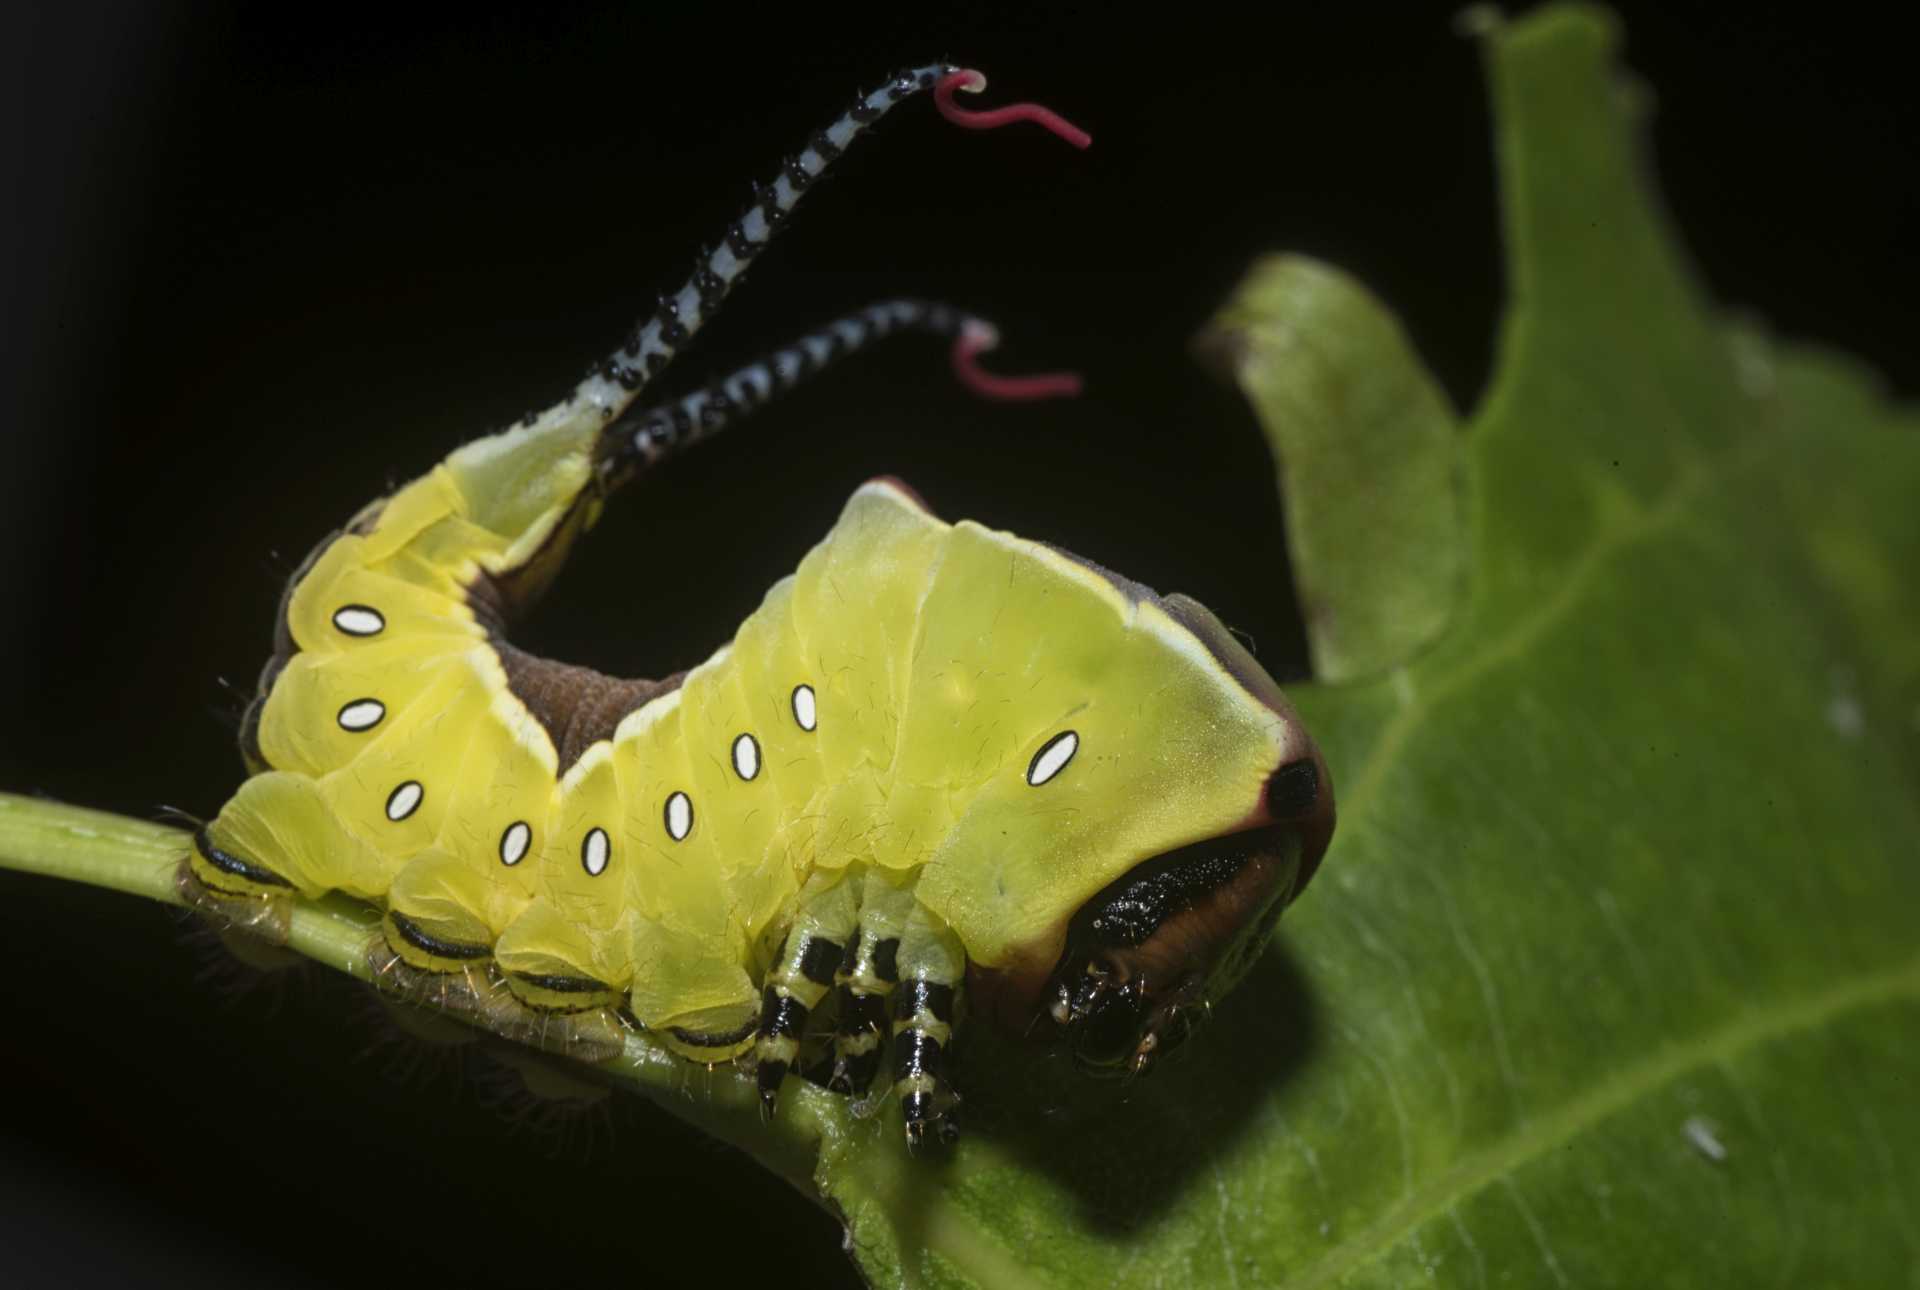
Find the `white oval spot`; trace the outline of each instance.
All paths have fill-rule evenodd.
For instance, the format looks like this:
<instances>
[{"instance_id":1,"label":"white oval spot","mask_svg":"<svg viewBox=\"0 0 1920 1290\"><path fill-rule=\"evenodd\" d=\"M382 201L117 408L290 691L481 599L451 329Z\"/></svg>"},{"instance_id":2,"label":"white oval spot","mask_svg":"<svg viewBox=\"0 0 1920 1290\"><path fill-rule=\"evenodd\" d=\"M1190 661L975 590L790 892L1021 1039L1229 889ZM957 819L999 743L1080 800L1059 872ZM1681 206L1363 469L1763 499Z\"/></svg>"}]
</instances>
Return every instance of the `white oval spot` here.
<instances>
[{"instance_id":1,"label":"white oval spot","mask_svg":"<svg viewBox=\"0 0 1920 1290\"><path fill-rule=\"evenodd\" d=\"M685 839L691 831L693 820L693 812L690 799L685 792L676 791L666 801L664 812L664 822L668 833L676 841Z\"/></svg>"},{"instance_id":2,"label":"white oval spot","mask_svg":"<svg viewBox=\"0 0 1920 1290\"><path fill-rule=\"evenodd\" d=\"M365 637L376 635L383 630L386 624L382 614L370 606L351 604L334 611L332 620L337 629L350 636Z\"/></svg>"},{"instance_id":3,"label":"white oval spot","mask_svg":"<svg viewBox=\"0 0 1920 1290\"><path fill-rule=\"evenodd\" d=\"M370 729L382 720L386 711L384 706L378 699L364 698L349 703L342 707L337 716L338 724L345 730L358 732Z\"/></svg>"},{"instance_id":4,"label":"white oval spot","mask_svg":"<svg viewBox=\"0 0 1920 1290\"><path fill-rule=\"evenodd\" d=\"M810 732L817 728L817 712L815 692L810 685L802 684L793 689L791 698L793 715L800 728Z\"/></svg>"},{"instance_id":5,"label":"white oval spot","mask_svg":"<svg viewBox=\"0 0 1920 1290\"><path fill-rule=\"evenodd\" d=\"M604 829L596 827L588 833L582 845L581 856L583 867L590 876L598 876L606 870L610 856L610 844L608 836Z\"/></svg>"},{"instance_id":6,"label":"white oval spot","mask_svg":"<svg viewBox=\"0 0 1920 1290\"><path fill-rule=\"evenodd\" d=\"M395 788L387 799L386 814L390 821L398 822L406 819L416 811L422 801L424 793L422 785L417 781L406 781Z\"/></svg>"},{"instance_id":7,"label":"white oval spot","mask_svg":"<svg viewBox=\"0 0 1920 1290\"><path fill-rule=\"evenodd\" d=\"M737 774L742 780L753 780L760 771L760 749L752 734L742 733L732 743L732 761Z\"/></svg>"},{"instance_id":8,"label":"white oval spot","mask_svg":"<svg viewBox=\"0 0 1920 1290\"><path fill-rule=\"evenodd\" d=\"M1045 784L1059 774L1077 753L1079 738L1076 732L1069 730L1053 737L1038 750L1030 763L1027 773L1027 783L1036 787Z\"/></svg>"},{"instance_id":9,"label":"white oval spot","mask_svg":"<svg viewBox=\"0 0 1920 1290\"><path fill-rule=\"evenodd\" d=\"M510 867L520 862L528 852L531 840L531 828L526 822L515 822L506 829L500 841L499 854L503 864Z\"/></svg>"}]
</instances>

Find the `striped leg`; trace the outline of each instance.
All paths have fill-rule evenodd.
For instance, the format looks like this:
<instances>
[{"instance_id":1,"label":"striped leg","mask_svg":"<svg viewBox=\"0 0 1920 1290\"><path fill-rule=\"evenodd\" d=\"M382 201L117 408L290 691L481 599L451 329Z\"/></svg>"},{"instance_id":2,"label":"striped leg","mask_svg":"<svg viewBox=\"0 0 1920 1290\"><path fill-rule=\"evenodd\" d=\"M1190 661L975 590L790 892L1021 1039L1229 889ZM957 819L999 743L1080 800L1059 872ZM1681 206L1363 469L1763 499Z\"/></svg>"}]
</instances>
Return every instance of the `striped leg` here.
<instances>
[{"instance_id":1,"label":"striped leg","mask_svg":"<svg viewBox=\"0 0 1920 1290\"><path fill-rule=\"evenodd\" d=\"M868 876L863 893L859 927L838 975L838 1022L835 1040L835 1064L828 1088L854 1097L865 1093L879 1071L888 1033L887 999L898 979L898 958L901 936L905 931L915 903L911 892L898 888L877 870Z\"/></svg>"},{"instance_id":2,"label":"striped leg","mask_svg":"<svg viewBox=\"0 0 1920 1290\"><path fill-rule=\"evenodd\" d=\"M916 904L900 943L898 958L901 983L893 993L893 1070L895 1090L900 1096L909 1148L919 1148L929 1134L941 1142L950 1142L959 1135L951 1114L958 1098L947 1078L948 1058L960 989L966 968L965 952L957 937L938 918Z\"/></svg>"},{"instance_id":3,"label":"striped leg","mask_svg":"<svg viewBox=\"0 0 1920 1290\"><path fill-rule=\"evenodd\" d=\"M845 956L845 942L857 931L857 905L853 883L831 878L833 885L811 895L804 892L799 912L763 988L761 1016L756 1035L757 1079L763 1115L769 1121L776 1110L780 1086L798 1058L809 1015L826 995Z\"/></svg>"}]
</instances>

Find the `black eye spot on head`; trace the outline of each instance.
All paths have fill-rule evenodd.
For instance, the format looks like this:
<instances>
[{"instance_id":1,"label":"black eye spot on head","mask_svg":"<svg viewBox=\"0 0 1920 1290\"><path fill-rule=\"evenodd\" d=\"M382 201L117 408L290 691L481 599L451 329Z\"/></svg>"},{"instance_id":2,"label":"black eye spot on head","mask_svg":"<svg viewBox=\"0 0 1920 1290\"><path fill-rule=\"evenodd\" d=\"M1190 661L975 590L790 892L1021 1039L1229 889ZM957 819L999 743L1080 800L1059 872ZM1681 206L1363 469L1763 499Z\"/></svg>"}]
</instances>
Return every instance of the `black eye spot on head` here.
<instances>
[{"instance_id":1,"label":"black eye spot on head","mask_svg":"<svg viewBox=\"0 0 1920 1290\"><path fill-rule=\"evenodd\" d=\"M1270 777L1266 792L1268 810L1275 819L1284 820L1297 818L1310 812L1318 801L1320 785L1316 763L1309 757L1282 767Z\"/></svg>"},{"instance_id":2,"label":"black eye spot on head","mask_svg":"<svg viewBox=\"0 0 1920 1290\"><path fill-rule=\"evenodd\" d=\"M1075 1055L1082 1067L1096 1073L1103 1068L1120 1066L1136 1048L1148 1006L1143 993L1133 984L1104 989L1104 982L1090 975L1074 993L1075 1014L1080 1020L1075 1046Z\"/></svg>"}]
</instances>

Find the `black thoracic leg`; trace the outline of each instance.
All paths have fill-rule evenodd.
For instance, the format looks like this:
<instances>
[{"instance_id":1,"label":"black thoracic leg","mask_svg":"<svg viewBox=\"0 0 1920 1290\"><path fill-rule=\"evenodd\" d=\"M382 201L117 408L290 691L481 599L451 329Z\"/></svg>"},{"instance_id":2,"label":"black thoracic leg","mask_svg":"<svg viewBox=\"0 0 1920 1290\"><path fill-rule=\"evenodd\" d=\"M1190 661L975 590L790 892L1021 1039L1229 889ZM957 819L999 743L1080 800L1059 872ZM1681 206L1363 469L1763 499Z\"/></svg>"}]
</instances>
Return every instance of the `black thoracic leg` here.
<instances>
[{"instance_id":1,"label":"black thoracic leg","mask_svg":"<svg viewBox=\"0 0 1920 1290\"><path fill-rule=\"evenodd\" d=\"M879 1071L889 1031L887 1001L898 979L899 946L915 903L912 893L895 886L886 874L874 870L864 882L859 925L838 975L838 1020L835 1041L835 1064L828 1086L835 1091L856 1096L865 1093Z\"/></svg>"},{"instance_id":2,"label":"black thoracic leg","mask_svg":"<svg viewBox=\"0 0 1920 1290\"><path fill-rule=\"evenodd\" d=\"M803 891L796 920L763 987L761 1016L756 1036L757 1082L764 1116L770 1120L776 1108L781 1084L798 1058L808 1019L831 985L845 955L845 943L856 930L858 905L853 883L822 874L817 890Z\"/></svg>"},{"instance_id":3,"label":"black thoracic leg","mask_svg":"<svg viewBox=\"0 0 1920 1290\"><path fill-rule=\"evenodd\" d=\"M901 982L893 992L893 1085L900 1096L909 1148L918 1148L929 1135L946 1143L959 1135L951 1114L958 1099L947 1077L948 1056L967 959L958 937L936 917L916 903L901 940L898 959Z\"/></svg>"}]
</instances>

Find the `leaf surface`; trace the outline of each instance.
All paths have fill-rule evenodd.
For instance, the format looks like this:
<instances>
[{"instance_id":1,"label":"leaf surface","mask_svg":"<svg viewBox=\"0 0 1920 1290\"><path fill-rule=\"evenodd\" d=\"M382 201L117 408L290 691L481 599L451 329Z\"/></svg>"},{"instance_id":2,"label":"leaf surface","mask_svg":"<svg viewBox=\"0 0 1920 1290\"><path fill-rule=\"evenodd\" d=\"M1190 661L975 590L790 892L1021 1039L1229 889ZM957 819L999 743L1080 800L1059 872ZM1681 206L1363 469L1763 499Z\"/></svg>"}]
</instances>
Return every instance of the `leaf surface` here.
<instances>
[{"instance_id":1,"label":"leaf surface","mask_svg":"<svg viewBox=\"0 0 1920 1290\"><path fill-rule=\"evenodd\" d=\"M1287 521L1289 559L1305 621L1314 675L1329 683L1368 679L1411 658L1438 638L1461 597L1465 537L1459 485L1461 458L1458 420L1389 308L1353 278L1307 256L1278 254L1256 264L1198 342L1201 354L1222 366L1257 410L1274 454Z\"/></svg>"},{"instance_id":2,"label":"leaf surface","mask_svg":"<svg viewBox=\"0 0 1920 1290\"><path fill-rule=\"evenodd\" d=\"M1617 77L1617 31L1603 11L1562 5L1483 32L1505 209L1509 302L1492 389L1461 428L1391 318L1344 275L1291 258L1250 280L1213 334L1278 452L1322 671L1353 681L1294 690L1336 776L1341 823L1326 865L1248 981L1215 1008L1214 1025L1149 1081L1107 1086L976 1028L964 1043L967 1137L955 1152L909 1159L895 1118L792 1081L773 1127L761 1126L750 1074L695 1068L638 1034L602 1070L719 1136L842 1214L859 1268L880 1286L1920 1286L1920 593L1920 416L1887 403L1858 364L1729 322L1705 299L1659 215L1634 147L1636 95ZM0 798L0 863L168 900L181 833L24 798ZM291 911L291 947L364 979L373 915L337 897ZM749 1236L724 1267L779 1267Z\"/></svg>"},{"instance_id":3,"label":"leaf surface","mask_svg":"<svg viewBox=\"0 0 1920 1290\"><path fill-rule=\"evenodd\" d=\"M1334 1286L1913 1284L1920 1261L1920 805L1920 425L1853 362L1733 326L1705 300L1646 186L1612 20L1590 8L1556 7L1484 34L1503 186L1510 298L1494 385L1463 435L1467 594L1436 645L1370 683L1296 692L1338 780L1341 825L1323 874L1285 921L1260 972L1225 1002L1183 1063L1116 1095L996 1048L969 1050L969 1067L1005 1062L951 1162L908 1165L892 1143L844 1119L817 1176L848 1217L855 1256L876 1284ZM1346 506L1383 503L1350 471ZM1243 373L1270 429L1280 407Z\"/></svg>"}]
</instances>

